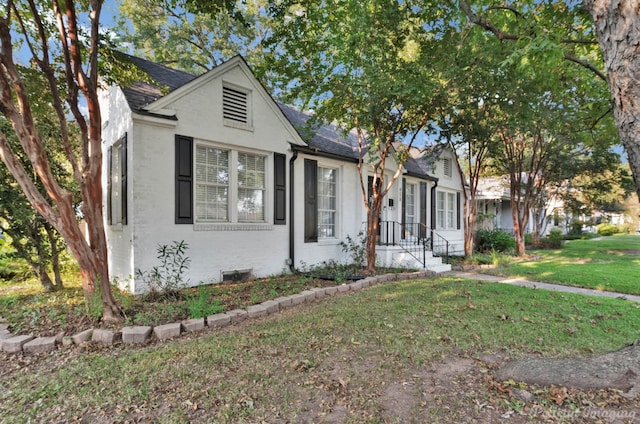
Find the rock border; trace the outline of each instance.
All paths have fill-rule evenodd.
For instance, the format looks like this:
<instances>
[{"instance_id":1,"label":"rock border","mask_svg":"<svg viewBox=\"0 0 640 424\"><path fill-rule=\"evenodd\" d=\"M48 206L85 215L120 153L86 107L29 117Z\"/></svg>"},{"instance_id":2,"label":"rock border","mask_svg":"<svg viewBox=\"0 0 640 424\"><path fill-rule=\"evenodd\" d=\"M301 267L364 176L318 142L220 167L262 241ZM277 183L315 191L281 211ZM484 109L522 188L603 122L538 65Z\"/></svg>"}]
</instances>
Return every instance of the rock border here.
<instances>
[{"instance_id":1,"label":"rock border","mask_svg":"<svg viewBox=\"0 0 640 424\"><path fill-rule=\"evenodd\" d=\"M255 319L272 315L290 307L317 300L325 297L356 291L379 284L437 276L435 271L426 270L422 271L391 274L384 274L365 278L346 284L321 288L315 288L291 295L281 297L246 307L212 315L205 318L188 319L181 322L164 324L153 327L149 326L123 326L120 331L101 328L91 328L70 336L61 333L53 337L36 337L32 335L11 334L5 319L0 316L0 350L9 353L23 353L34 354L50 352L62 347L78 346L89 342L109 346L121 343L129 345L140 345L146 343L153 338L158 341L170 340L185 334L201 331L207 328L213 329L220 328L249 319Z\"/></svg>"}]
</instances>

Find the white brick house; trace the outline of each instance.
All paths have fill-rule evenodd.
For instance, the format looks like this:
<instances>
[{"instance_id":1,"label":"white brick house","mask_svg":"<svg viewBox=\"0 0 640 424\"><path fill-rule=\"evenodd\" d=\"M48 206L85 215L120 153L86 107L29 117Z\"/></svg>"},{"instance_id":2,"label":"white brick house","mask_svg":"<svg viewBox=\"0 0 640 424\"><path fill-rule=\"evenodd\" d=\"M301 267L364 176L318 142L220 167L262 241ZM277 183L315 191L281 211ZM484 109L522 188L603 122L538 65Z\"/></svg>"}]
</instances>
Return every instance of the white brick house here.
<instances>
[{"instance_id":1,"label":"white brick house","mask_svg":"<svg viewBox=\"0 0 640 424\"><path fill-rule=\"evenodd\" d=\"M357 167L358 153L352 138L343 136L335 127L325 126L304 141L297 129L309 116L290 107L277 104L255 77L243 59L239 56L198 77L131 56L131 61L150 75L154 83L139 82L125 88L114 86L101 92L104 150L105 211L110 273L132 292L141 294L146 288L135 278L136 270L148 270L157 264L156 249L176 241L185 241L189 247L189 285L217 282L239 272L261 277L289 271L289 267L345 259L339 243L362 230L366 219ZM407 238L434 228L451 243L451 251L458 250L463 238L460 226L460 193L463 187L455 172L450 172L452 156L445 153L439 160L446 166L431 166L425 161L413 158L407 163L404 176L387 196L381 221L395 222ZM381 264L393 261L382 249Z\"/></svg>"}]
</instances>

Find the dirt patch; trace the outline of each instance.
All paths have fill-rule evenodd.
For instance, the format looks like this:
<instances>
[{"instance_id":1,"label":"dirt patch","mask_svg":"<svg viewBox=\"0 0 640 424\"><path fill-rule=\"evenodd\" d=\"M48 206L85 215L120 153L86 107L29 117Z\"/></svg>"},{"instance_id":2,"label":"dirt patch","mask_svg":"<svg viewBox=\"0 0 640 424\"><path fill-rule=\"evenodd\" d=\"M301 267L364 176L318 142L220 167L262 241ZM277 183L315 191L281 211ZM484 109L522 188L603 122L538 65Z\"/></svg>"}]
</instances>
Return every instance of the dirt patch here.
<instances>
[{"instance_id":1,"label":"dirt patch","mask_svg":"<svg viewBox=\"0 0 640 424\"><path fill-rule=\"evenodd\" d=\"M625 255L640 255L640 249L627 249L623 250L615 250L609 251L606 253L613 254L617 254L621 253Z\"/></svg>"}]
</instances>

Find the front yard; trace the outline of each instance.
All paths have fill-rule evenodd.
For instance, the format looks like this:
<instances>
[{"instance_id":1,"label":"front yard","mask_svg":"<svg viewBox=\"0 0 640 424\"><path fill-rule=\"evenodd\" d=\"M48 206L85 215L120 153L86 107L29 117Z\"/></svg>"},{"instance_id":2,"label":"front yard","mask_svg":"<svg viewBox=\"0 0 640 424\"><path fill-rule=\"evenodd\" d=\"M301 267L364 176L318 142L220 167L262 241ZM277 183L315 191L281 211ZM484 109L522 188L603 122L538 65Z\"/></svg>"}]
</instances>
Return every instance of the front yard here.
<instances>
[{"instance_id":1,"label":"front yard","mask_svg":"<svg viewBox=\"0 0 640 424\"><path fill-rule=\"evenodd\" d=\"M588 240L574 240L566 242L561 250L538 250L527 252L534 256L533 260L523 260L512 262L506 267L502 267L490 272L498 275L512 277L518 277L536 281L551 282L606 291L610 291L636 295L640 294L640 235L621 235Z\"/></svg>"},{"instance_id":2,"label":"front yard","mask_svg":"<svg viewBox=\"0 0 640 424\"><path fill-rule=\"evenodd\" d=\"M498 381L493 377L496 367L508 360L526 357L576 357L616 350L639 340L640 305L620 299L598 298L448 277L441 277L383 284L346 295L322 298L259 320L247 321L217 330L207 330L169 341L152 341L140 346L99 346L91 343L38 355L0 353L0 421L8 423L37 422L148 422L161 423L194 422L246 423L325 422L355 423L456 422L568 422L634 422L640 415L640 398L628 398L616 390L580 391L559 387L537 387L514 381ZM557 278L582 270L596 280L607 274L618 291L625 281L637 284L638 257L630 255L640 237L615 237L598 241L571 242L560 252L536 252L542 260L515 263L501 271L534 279ZM51 294L37 293L37 287L19 289L6 283L0 285L0 313L22 329L58 329L78 320L71 315L84 310L77 288ZM205 305L240 306L320 284L336 284L298 277L275 277L263 281L210 288ZM187 308L187 301L165 301L151 304L127 319L149 320L172 310ZM598 261L611 261L619 265L600 275L587 265L608 265ZM129 310L136 311L132 298L122 297ZM591 279L583 276L580 285Z\"/></svg>"}]
</instances>

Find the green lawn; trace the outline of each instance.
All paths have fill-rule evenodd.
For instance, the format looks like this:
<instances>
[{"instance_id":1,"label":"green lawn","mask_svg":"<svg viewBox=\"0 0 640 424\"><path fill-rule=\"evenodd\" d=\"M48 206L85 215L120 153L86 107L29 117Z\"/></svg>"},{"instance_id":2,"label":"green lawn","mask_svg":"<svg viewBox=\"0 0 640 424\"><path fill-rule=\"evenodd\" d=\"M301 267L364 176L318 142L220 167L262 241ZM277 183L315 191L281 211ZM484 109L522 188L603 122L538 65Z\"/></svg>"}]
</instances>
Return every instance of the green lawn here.
<instances>
[{"instance_id":1,"label":"green lawn","mask_svg":"<svg viewBox=\"0 0 640 424\"><path fill-rule=\"evenodd\" d=\"M589 240L573 240L565 243L562 249L528 251L541 259L514 262L506 267L501 267L493 272L499 275L524 278L536 281L554 282L568 285L629 294L640 295L640 235L621 235Z\"/></svg>"},{"instance_id":2,"label":"green lawn","mask_svg":"<svg viewBox=\"0 0 640 424\"><path fill-rule=\"evenodd\" d=\"M486 374L464 375L453 370L441 387L432 383L436 372L446 373L450 358L467 358L482 354L500 354L511 358L542 353L546 356L580 355L617 349L639 338L640 309L634 303L617 299L605 299L451 278L436 278L381 285L345 296L328 298L255 322L250 322L203 335L142 347L89 350L76 358L61 351L29 366L30 359L0 380L0 418L7 423L64 421L69 422L113 422L136 421L165 423L186 422L321 422L343 410L339 422L456 422L487 421L493 413L501 414L517 406L513 400L492 389ZM400 394L415 394L397 409L395 418L383 419ZM11 357L5 357L7 369L14 369Z\"/></svg>"}]
</instances>

